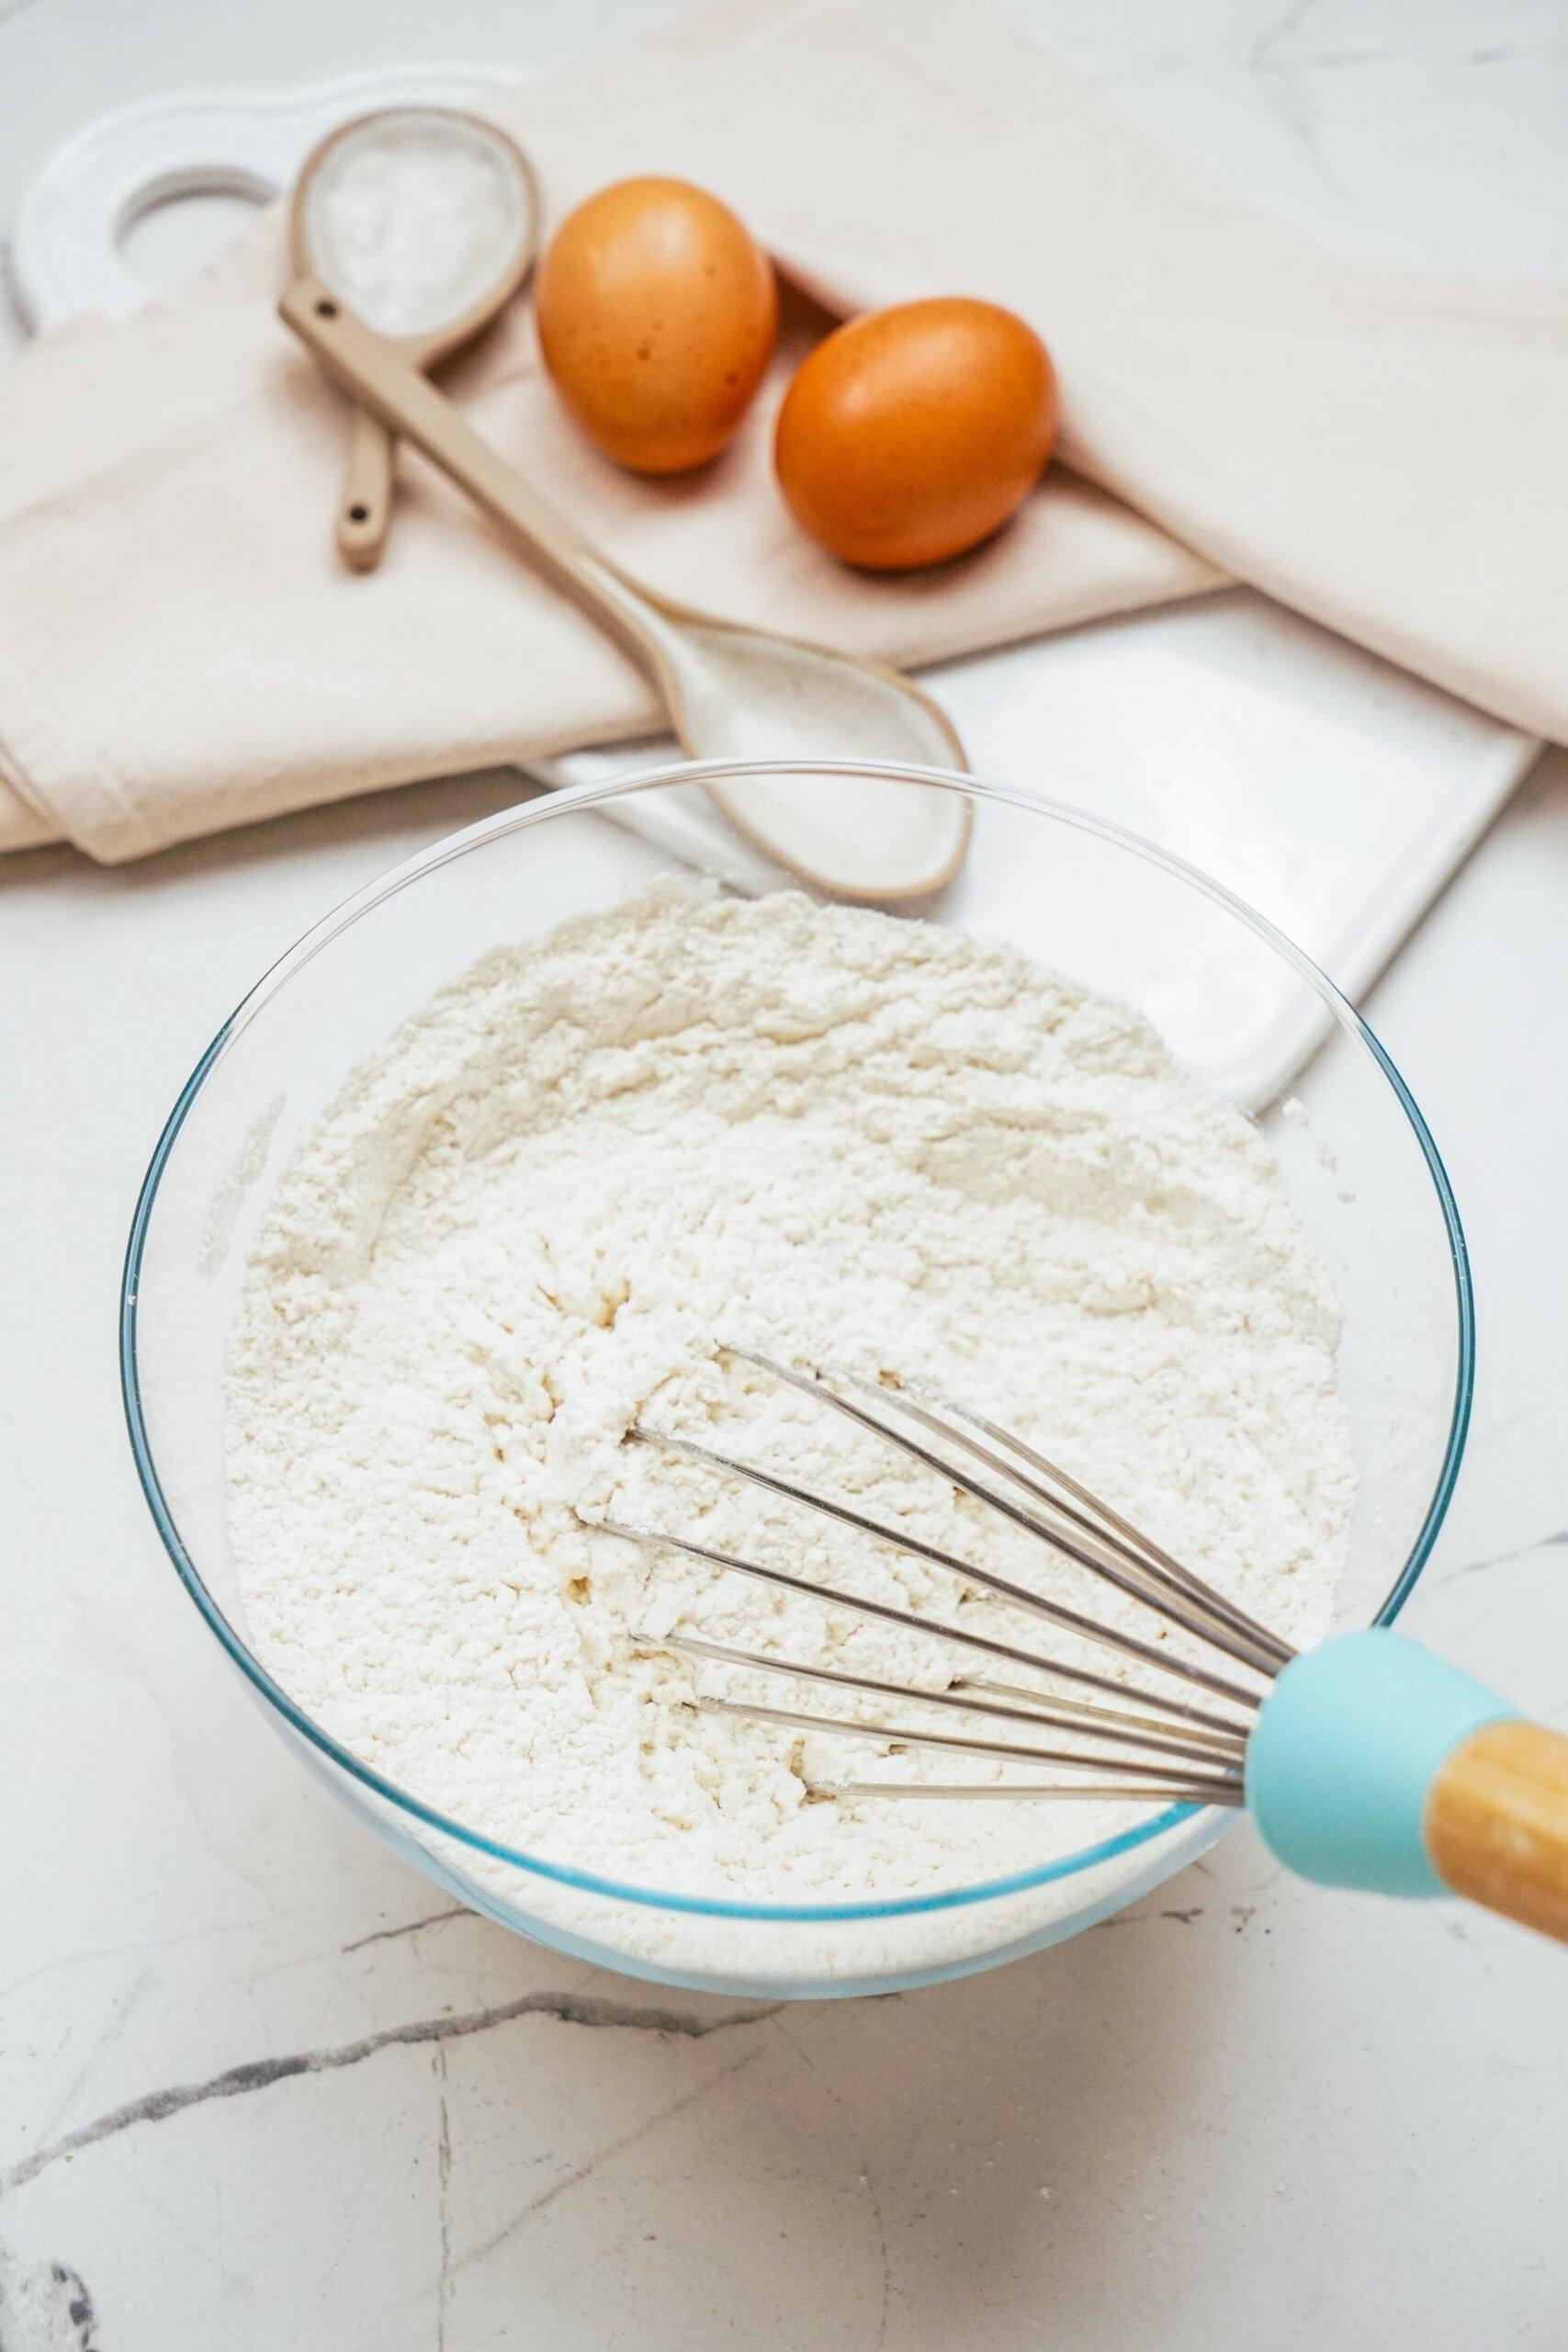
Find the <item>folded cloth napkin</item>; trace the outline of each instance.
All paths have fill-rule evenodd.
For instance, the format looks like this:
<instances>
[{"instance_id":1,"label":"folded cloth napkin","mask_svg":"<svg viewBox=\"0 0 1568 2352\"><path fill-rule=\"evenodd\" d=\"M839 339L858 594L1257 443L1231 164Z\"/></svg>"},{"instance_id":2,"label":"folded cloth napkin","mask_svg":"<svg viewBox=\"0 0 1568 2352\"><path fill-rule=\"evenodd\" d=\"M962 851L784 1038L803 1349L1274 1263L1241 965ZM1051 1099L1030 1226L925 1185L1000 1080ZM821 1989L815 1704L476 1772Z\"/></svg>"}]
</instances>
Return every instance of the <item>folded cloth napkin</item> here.
<instances>
[{"instance_id":1,"label":"folded cloth napkin","mask_svg":"<svg viewBox=\"0 0 1568 2352\"><path fill-rule=\"evenodd\" d=\"M541 379L525 304L453 377L475 420L628 569L694 603L909 664L1243 579L1519 727L1568 739L1568 291L1353 265L1307 248L1114 114L978 0L727 0L607 59L522 87L495 105L538 164L553 217L611 177L672 171L724 194L812 297L839 312L933 291L987 295L1030 317L1055 353L1065 391L1063 459L1013 524L976 555L924 576L863 578L832 564L793 528L769 481L767 400L726 459L690 481L656 484L622 475L581 442ZM572 609L540 585L447 487L410 458L390 551L373 577L341 571L330 539L343 448L343 408L271 312L283 262L276 211L192 287L118 326L86 320L41 341L0 379L0 846L63 835L107 861L331 797L649 729L655 711L641 679Z\"/></svg>"}]
</instances>

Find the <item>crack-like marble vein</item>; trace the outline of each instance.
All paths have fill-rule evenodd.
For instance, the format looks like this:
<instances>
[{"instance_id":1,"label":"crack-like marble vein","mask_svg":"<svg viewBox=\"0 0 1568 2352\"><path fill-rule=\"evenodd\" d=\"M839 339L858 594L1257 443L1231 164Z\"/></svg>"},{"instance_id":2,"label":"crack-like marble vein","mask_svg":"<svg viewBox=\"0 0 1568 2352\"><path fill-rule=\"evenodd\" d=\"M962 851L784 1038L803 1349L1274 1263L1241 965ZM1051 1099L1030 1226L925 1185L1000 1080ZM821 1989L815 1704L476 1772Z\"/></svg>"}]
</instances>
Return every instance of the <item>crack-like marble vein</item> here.
<instances>
[{"instance_id":1,"label":"crack-like marble vein","mask_svg":"<svg viewBox=\"0 0 1568 2352\"><path fill-rule=\"evenodd\" d=\"M200 2083L175 2086L149 2093L38 2149L0 2176L0 2193L25 2186L50 2165L135 2125L162 2122L197 2105L244 2095L299 2075L334 2072L355 2066L389 2048L440 2044L488 2031L534 2015L593 2029L620 2029L695 2040L773 2017L782 2004L761 2005L709 2018L681 2010L646 2007L585 1994L547 1992L534 1993L479 2011L414 2021L387 2029L347 2044L245 2063Z\"/></svg>"},{"instance_id":2,"label":"crack-like marble vein","mask_svg":"<svg viewBox=\"0 0 1568 2352\"><path fill-rule=\"evenodd\" d=\"M764 2053L760 2051L750 2052L717 2075L704 2081L660 2109L604 2147L599 2149L531 2199L508 2225L502 2236L581 2183L594 2170L632 2149L665 2123L673 2120L753 2064ZM750 2019L735 2021L758 2021L774 2015L782 2004L753 2011Z\"/></svg>"},{"instance_id":3,"label":"crack-like marble vein","mask_svg":"<svg viewBox=\"0 0 1568 2352\"><path fill-rule=\"evenodd\" d=\"M44 2128L47 2134L52 2132L63 2116L67 2115L106 2047L113 2041L141 2000L153 1971L151 1961L141 1968L114 2005L111 2011L54 2105ZM10 2351L0 2337L0 2352Z\"/></svg>"},{"instance_id":4,"label":"crack-like marble vein","mask_svg":"<svg viewBox=\"0 0 1568 2352\"><path fill-rule=\"evenodd\" d=\"M863 2143L855 2136L851 2139L858 2155L860 2183L865 2190L877 2235L880 2269L880 2295L878 2324L873 2352L885 2352L891 2315L892 2269L888 2235L878 2189ZM830 2080L821 2075L804 2043L791 2031L780 2016L773 2020L773 2032L784 2042L804 2070L818 2079L819 2087L838 2115L841 2128L850 2136L843 2099ZM901 1996L893 1995L883 1997L897 1999Z\"/></svg>"},{"instance_id":5,"label":"crack-like marble vein","mask_svg":"<svg viewBox=\"0 0 1568 2352\"><path fill-rule=\"evenodd\" d=\"M1204 1916L1204 1905L1194 1905L1187 1907L1170 1907L1154 1911L1129 1910L1114 1914L1095 1923L1091 1931L1151 1923L1157 1920L1174 1920L1185 1926Z\"/></svg>"},{"instance_id":6,"label":"crack-like marble vein","mask_svg":"<svg viewBox=\"0 0 1568 2352\"><path fill-rule=\"evenodd\" d=\"M436 2044L434 2062L439 2086L439 2112L437 2151L438 2219L440 2263L436 2301L436 2352L446 2352L446 2326L451 2269L449 2191L452 2165L452 2150L447 2088L447 2062L446 2043Z\"/></svg>"},{"instance_id":7,"label":"crack-like marble vein","mask_svg":"<svg viewBox=\"0 0 1568 2352\"><path fill-rule=\"evenodd\" d=\"M1451 259L1422 223L1370 204L1363 191L1340 175L1327 157L1314 110L1304 85L1314 61L1292 48L1318 5L1318 0L1292 0L1280 18L1259 28L1247 51L1245 69L1264 100L1295 137L1316 176L1341 201L1366 219L1391 229L1412 243L1438 266L1451 266Z\"/></svg>"},{"instance_id":8,"label":"crack-like marble vein","mask_svg":"<svg viewBox=\"0 0 1568 2352\"><path fill-rule=\"evenodd\" d=\"M25 2273L14 2258L0 2248L0 2352L97 2352L95 2337L96 2319L92 2298L79 2273L62 2263L51 2261Z\"/></svg>"},{"instance_id":9,"label":"crack-like marble vein","mask_svg":"<svg viewBox=\"0 0 1568 2352\"><path fill-rule=\"evenodd\" d=\"M479 1917L466 1905L456 1905L409 1922L369 1933L341 1947L339 1955L345 1957L375 1944L412 1936L426 1928L457 1918Z\"/></svg>"},{"instance_id":10,"label":"crack-like marble vein","mask_svg":"<svg viewBox=\"0 0 1568 2352\"><path fill-rule=\"evenodd\" d=\"M891 2261L886 2223L877 2188L867 2165L863 2165L863 2177L866 2188L874 2222L877 2232L880 2280L878 2322L874 2352L885 2352L889 2327L891 2308Z\"/></svg>"},{"instance_id":11,"label":"crack-like marble vein","mask_svg":"<svg viewBox=\"0 0 1568 2352\"><path fill-rule=\"evenodd\" d=\"M734 2064L674 2097L614 2140L596 2148L528 2199L486 2236L457 2256L450 2265L448 2279L485 2260L507 2241L517 2229L561 2196L572 2190L601 2167L605 2166L757 2062L763 2053L761 2050L747 2052ZM753 2013L756 2019L774 2016L783 2003Z\"/></svg>"},{"instance_id":12,"label":"crack-like marble vein","mask_svg":"<svg viewBox=\"0 0 1568 2352\"><path fill-rule=\"evenodd\" d=\"M1250 45L1247 61L1247 70L1254 74L1288 69L1288 62L1280 55L1316 8L1317 0L1292 0L1277 19L1259 28Z\"/></svg>"},{"instance_id":13,"label":"crack-like marble vein","mask_svg":"<svg viewBox=\"0 0 1568 2352\"><path fill-rule=\"evenodd\" d=\"M1269 70L1301 72L1336 71L1387 63L1434 62L1459 66L1508 63L1543 57L1555 61L1566 52L1562 36L1549 36L1541 40L1485 45L1466 49L1446 49L1439 44L1369 43L1297 51L1282 62L1268 56ZM1280 45L1284 28L1264 37L1263 49L1269 53Z\"/></svg>"},{"instance_id":14,"label":"crack-like marble vein","mask_svg":"<svg viewBox=\"0 0 1568 2352\"><path fill-rule=\"evenodd\" d=\"M1568 1528L1529 1541L1504 1553L1462 1565L1443 1575L1435 1583L1434 1589L1446 1589L1454 1583L1473 1576L1512 1565L1528 1558L1538 1552L1568 1546Z\"/></svg>"}]
</instances>

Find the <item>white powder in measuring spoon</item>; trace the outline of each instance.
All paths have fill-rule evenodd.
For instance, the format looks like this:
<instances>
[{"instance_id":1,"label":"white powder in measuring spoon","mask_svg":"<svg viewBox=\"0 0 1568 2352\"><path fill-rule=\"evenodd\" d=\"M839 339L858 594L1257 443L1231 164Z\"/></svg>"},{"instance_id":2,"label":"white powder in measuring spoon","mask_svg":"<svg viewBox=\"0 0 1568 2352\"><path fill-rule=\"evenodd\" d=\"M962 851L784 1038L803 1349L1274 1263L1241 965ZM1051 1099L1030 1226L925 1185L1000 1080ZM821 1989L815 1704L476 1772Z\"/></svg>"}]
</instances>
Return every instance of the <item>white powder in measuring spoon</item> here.
<instances>
[{"instance_id":1,"label":"white powder in measuring spoon","mask_svg":"<svg viewBox=\"0 0 1568 2352\"><path fill-rule=\"evenodd\" d=\"M691 1710L696 1690L799 1702L802 1686L769 1685L649 1645L670 1630L898 1678L942 1678L956 1663L920 1639L598 1532L579 1513L660 1526L1016 1641L1044 1630L915 1560L622 1437L637 1416L733 1450L1149 1634L1155 1623L842 1419L715 1351L723 1339L797 1360L921 1376L1015 1429L1293 1641L1325 1631L1353 1495L1351 1452L1335 1380L1336 1304L1255 1127L1184 1076L1144 1022L990 942L787 894L735 903L665 885L531 945L493 953L359 1070L277 1188L249 1266L231 1374L230 1517L254 1642L281 1683L324 1725L397 1783L498 1840L646 1886L786 1903L893 1896L976 1882L1075 1848L1132 1817L1125 1807L814 1802L811 1784L868 1751ZM625 1944L658 1955L677 1926L639 1909ZM803 1967L833 1947L832 1925L791 1931ZM931 1769L913 1753L877 1772Z\"/></svg>"},{"instance_id":2,"label":"white powder in measuring spoon","mask_svg":"<svg viewBox=\"0 0 1568 2352\"><path fill-rule=\"evenodd\" d=\"M532 196L506 143L477 119L434 111L409 109L370 119L335 141L312 175L308 192L307 232L311 262L318 277L363 322L389 337L435 334L476 307L504 276L532 232Z\"/></svg>"}]
</instances>

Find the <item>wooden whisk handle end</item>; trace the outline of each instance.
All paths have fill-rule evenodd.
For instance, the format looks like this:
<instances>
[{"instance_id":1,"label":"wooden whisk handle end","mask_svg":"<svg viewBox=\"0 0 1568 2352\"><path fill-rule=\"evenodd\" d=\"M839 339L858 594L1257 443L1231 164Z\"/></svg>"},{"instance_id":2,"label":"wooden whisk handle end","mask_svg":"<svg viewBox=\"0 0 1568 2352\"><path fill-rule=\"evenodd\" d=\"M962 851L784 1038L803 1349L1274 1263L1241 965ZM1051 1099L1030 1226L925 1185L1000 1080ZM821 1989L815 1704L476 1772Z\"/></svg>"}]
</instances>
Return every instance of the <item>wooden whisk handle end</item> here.
<instances>
[{"instance_id":1,"label":"wooden whisk handle end","mask_svg":"<svg viewBox=\"0 0 1568 2352\"><path fill-rule=\"evenodd\" d=\"M1514 1717L1490 1723L1468 1736L1448 1757L1432 1782L1424 1816L1424 1839L1433 1868L1447 1887L1474 1903L1568 1943L1568 1736Z\"/></svg>"}]
</instances>

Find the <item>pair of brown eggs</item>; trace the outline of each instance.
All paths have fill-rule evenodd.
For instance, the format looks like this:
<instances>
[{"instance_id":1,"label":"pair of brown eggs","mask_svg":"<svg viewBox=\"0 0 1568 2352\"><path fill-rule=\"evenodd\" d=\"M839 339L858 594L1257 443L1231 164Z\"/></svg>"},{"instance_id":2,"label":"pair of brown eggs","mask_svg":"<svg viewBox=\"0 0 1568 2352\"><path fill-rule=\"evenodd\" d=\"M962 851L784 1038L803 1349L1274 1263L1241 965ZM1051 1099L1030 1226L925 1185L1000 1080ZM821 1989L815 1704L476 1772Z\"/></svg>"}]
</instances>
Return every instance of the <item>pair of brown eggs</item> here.
<instances>
[{"instance_id":1,"label":"pair of brown eggs","mask_svg":"<svg viewBox=\"0 0 1568 2352\"><path fill-rule=\"evenodd\" d=\"M971 548L1006 521L1032 488L1050 455L1058 409L1054 370L1043 344L1020 317L987 301L946 297L907 303L854 319L826 336L795 373L777 417L773 458L783 496L804 530L836 557L859 567L895 571L934 563ZM569 412L599 447L625 467L655 476L685 471L715 458L733 436L765 376L777 337L778 297L773 265L735 214L715 197L675 178L635 178L604 189L567 217L539 266L536 308L544 358Z\"/></svg>"}]
</instances>

